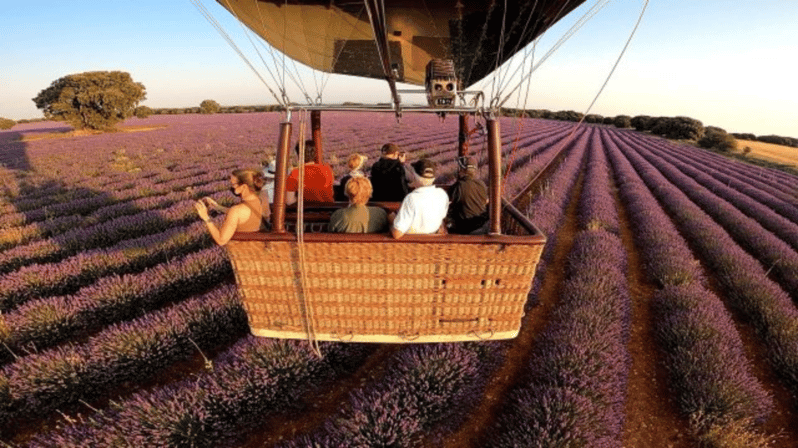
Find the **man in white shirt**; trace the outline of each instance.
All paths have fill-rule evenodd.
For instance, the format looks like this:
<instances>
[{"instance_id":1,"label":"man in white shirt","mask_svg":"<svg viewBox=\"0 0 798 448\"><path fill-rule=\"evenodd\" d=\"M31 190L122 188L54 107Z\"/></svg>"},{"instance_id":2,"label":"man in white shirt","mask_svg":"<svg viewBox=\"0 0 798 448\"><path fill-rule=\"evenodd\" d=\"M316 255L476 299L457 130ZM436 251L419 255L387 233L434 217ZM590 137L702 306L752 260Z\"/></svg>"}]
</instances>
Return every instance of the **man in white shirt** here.
<instances>
[{"instance_id":1,"label":"man in white shirt","mask_svg":"<svg viewBox=\"0 0 798 448\"><path fill-rule=\"evenodd\" d=\"M449 199L447 193L434 185L436 165L431 159L423 158L412 164L415 173L414 190L405 197L392 223L391 232L394 238L398 239L407 234L433 234L439 231L447 214Z\"/></svg>"}]
</instances>

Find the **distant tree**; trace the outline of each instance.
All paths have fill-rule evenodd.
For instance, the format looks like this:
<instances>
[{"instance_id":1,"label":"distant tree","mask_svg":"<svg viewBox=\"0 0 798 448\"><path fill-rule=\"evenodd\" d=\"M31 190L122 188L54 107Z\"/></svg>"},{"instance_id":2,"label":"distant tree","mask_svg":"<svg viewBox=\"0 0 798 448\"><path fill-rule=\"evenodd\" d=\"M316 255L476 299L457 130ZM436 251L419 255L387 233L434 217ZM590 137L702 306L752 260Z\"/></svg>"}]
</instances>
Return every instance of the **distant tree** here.
<instances>
[{"instance_id":1,"label":"distant tree","mask_svg":"<svg viewBox=\"0 0 798 448\"><path fill-rule=\"evenodd\" d=\"M0 129L4 130L9 129L15 125L16 121L9 119L1 117L0 118Z\"/></svg>"},{"instance_id":2,"label":"distant tree","mask_svg":"<svg viewBox=\"0 0 798 448\"><path fill-rule=\"evenodd\" d=\"M734 136L730 135L722 128L711 126L707 126L704 130L704 134L702 138L698 140L698 145L704 148L713 148L725 152L730 152L733 150L737 149L738 143Z\"/></svg>"},{"instance_id":3,"label":"distant tree","mask_svg":"<svg viewBox=\"0 0 798 448\"><path fill-rule=\"evenodd\" d=\"M762 136L759 136L755 139L758 141L785 146L798 147L798 139L793 139L793 138L774 135L766 135Z\"/></svg>"},{"instance_id":4,"label":"distant tree","mask_svg":"<svg viewBox=\"0 0 798 448\"><path fill-rule=\"evenodd\" d=\"M528 118L542 118L543 116L543 110L535 109L531 110L526 110L526 114Z\"/></svg>"},{"instance_id":5,"label":"distant tree","mask_svg":"<svg viewBox=\"0 0 798 448\"><path fill-rule=\"evenodd\" d=\"M48 88L41 91L33 100L38 108L42 110L46 119L68 122L77 129L85 128L103 130L111 129L119 122L132 116L138 103L146 98L146 91L143 84L134 82L129 73L117 71L96 71L69 75L63 77L53 82Z\"/></svg>"},{"instance_id":6,"label":"distant tree","mask_svg":"<svg viewBox=\"0 0 798 448\"><path fill-rule=\"evenodd\" d=\"M570 110L564 111L557 111L552 114L552 118L562 121L567 121L578 122L582 119L584 115L582 113Z\"/></svg>"},{"instance_id":7,"label":"distant tree","mask_svg":"<svg viewBox=\"0 0 798 448\"><path fill-rule=\"evenodd\" d=\"M756 136L754 134L750 133L732 133L733 136L738 139L745 140L755 141L756 140Z\"/></svg>"},{"instance_id":8,"label":"distant tree","mask_svg":"<svg viewBox=\"0 0 798 448\"><path fill-rule=\"evenodd\" d=\"M613 124L615 127L620 128L629 128L632 126L631 121L631 117L626 115L619 115L614 118L612 125Z\"/></svg>"},{"instance_id":9,"label":"distant tree","mask_svg":"<svg viewBox=\"0 0 798 448\"><path fill-rule=\"evenodd\" d=\"M651 116L643 115L639 115L631 118L631 125L635 130L640 131L648 131L652 128L654 121Z\"/></svg>"},{"instance_id":10,"label":"distant tree","mask_svg":"<svg viewBox=\"0 0 798 448\"><path fill-rule=\"evenodd\" d=\"M141 119L146 118L154 114L154 110L147 106L141 106L135 107L134 114L136 117Z\"/></svg>"},{"instance_id":11,"label":"distant tree","mask_svg":"<svg viewBox=\"0 0 798 448\"><path fill-rule=\"evenodd\" d=\"M594 114L589 114L585 116L585 122L589 123L602 124L604 119L604 117L600 115Z\"/></svg>"},{"instance_id":12,"label":"distant tree","mask_svg":"<svg viewBox=\"0 0 798 448\"><path fill-rule=\"evenodd\" d=\"M613 125L615 120L615 117L604 117L603 122L603 124L609 125Z\"/></svg>"},{"instance_id":13,"label":"distant tree","mask_svg":"<svg viewBox=\"0 0 798 448\"><path fill-rule=\"evenodd\" d=\"M651 130L652 133L663 136L669 139L698 140L702 138L704 133L704 127L701 121L687 117L680 116L678 117L659 117Z\"/></svg>"},{"instance_id":14,"label":"distant tree","mask_svg":"<svg viewBox=\"0 0 798 448\"><path fill-rule=\"evenodd\" d=\"M217 113L222 108L215 100L206 99L200 103L200 113L206 114Z\"/></svg>"}]
</instances>

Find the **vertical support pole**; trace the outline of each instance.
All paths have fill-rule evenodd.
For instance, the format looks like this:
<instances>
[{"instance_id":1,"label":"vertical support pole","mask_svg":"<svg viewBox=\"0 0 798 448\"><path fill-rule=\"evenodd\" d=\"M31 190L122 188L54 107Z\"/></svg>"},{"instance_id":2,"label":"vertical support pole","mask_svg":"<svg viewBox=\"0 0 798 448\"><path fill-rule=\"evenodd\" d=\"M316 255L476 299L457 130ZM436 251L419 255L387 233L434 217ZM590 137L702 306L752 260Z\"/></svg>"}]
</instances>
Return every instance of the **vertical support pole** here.
<instances>
[{"instance_id":1,"label":"vertical support pole","mask_svg":"<svg viewBox=\"0 0 798 448\"><path fill-rule=\"evenodd\" d=\"M312 137L314 144L315 149L316 157L315 163L320 164L323 160L322 133L321 132L321 110L311 110L311 121Z\"/></svg>"},{"instance_id":2,"label":"vertical support pole","mask_svg":"<svg viewBox=\"0 0 798 448\"><path fill-rule=\"evenodd\" d=\"M292 125L290 121L280 122L280 131L277 146L277 155L275 179L275 185L273 209L271 217L272 223L272 231L276 233L285 233L286 190L289 148L292 129Z\"/></svg>"},{"instance_id":3,"label":"vertical support pole","mask_svg":"<svg viewBox=\"0 0 798 448\"><path fill-rule=\"evenodd\" d=\"M501 235L501 149L500 128L498 120L494 118L489 118L486 123L488 134L488 157L489 179L489 208L490 228L489 233L493 235Z\"/></svg>"},{"instance_id":4,"label":"vertical support pole","mask_svg":"<svg viewBox=\"0 0 798 448\"><path fill-rule=\"evenodd\" d=\"M461 113L459 116L459 137L458 152L458 156L467 156L469 151L469 138L470 134L469 121L469 114L465 113Z\"/></svg>"}]
</instances>

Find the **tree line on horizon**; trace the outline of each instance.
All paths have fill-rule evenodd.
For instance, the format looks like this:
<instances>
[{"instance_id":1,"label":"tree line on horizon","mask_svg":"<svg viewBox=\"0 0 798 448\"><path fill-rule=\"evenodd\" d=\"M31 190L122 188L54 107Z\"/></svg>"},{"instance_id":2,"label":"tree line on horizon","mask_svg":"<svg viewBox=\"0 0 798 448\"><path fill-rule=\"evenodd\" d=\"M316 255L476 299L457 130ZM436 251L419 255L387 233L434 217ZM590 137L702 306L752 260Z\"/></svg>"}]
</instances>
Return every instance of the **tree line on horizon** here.
<instances>
[{"instance_id":1,"label":"tree line on horizon","mask_svg":"<svg viewBox=\"0 0 798 448\"><path fill-rule=\"evenodd\" d=\"M198 107L174 108L153 108L138 104L146 98L146 90L143 84L134 82L129 73L118 71L95 71L68 75L58 79L32 99L43 112L43 119L15 120L0 117L0 129L9 129L18 123L48 120L67 122L77 129L112 130L119 122L134 116L140 118L161 114L234 113L269 112L280 111L280 105L221 106L216 100L207 99L202 101ZM798 138L774 135L757 136L751 133L730 133L719 127L703 125L701 121L688 117L655 117L644 115L632 117L627 115L603 116L596 114L585 114L570 110L565 111L502 109L501 114L505 116L536 118L610 125L620 128L631 128L670 139L694 141L700 146L728 152L737 148L737 139L757 141L798 148ZM359 103L346 103L354 106Z\"/></svg>"}]
</instances>

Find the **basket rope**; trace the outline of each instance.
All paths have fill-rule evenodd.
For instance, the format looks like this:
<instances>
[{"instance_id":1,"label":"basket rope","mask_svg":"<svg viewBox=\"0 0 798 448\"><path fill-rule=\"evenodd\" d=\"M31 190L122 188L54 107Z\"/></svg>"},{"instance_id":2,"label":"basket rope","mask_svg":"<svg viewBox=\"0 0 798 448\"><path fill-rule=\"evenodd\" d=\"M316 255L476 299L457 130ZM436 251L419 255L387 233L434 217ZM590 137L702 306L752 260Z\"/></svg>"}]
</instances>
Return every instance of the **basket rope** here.
<instances>
[{"instance_id":1,"label":"basket rope","mask_svg":"<svg viewBox=\"0 0 798 448\"><path fill-rule=\"evenodd\" d=\"M309 343L312 351L321 359L322 355L318 341L316 337L313 321L313 308L309 302L309 298L307 284L305 248L304 241L304 188L305 166L304 153L305 155L305 136L306 114L303 108L299 114L299 125L298 142L299 148L298 161L299 165L298 169L297 206L297 223L296 227L297 243L297 249L299 261L300 289L297 295L302 313L303 322Z\"/></svg>"}]
</instances>

